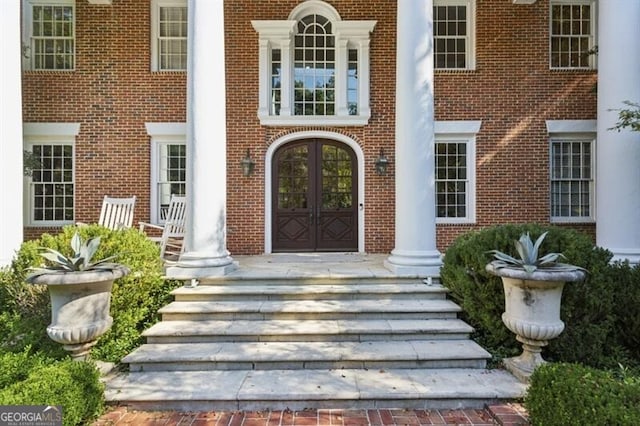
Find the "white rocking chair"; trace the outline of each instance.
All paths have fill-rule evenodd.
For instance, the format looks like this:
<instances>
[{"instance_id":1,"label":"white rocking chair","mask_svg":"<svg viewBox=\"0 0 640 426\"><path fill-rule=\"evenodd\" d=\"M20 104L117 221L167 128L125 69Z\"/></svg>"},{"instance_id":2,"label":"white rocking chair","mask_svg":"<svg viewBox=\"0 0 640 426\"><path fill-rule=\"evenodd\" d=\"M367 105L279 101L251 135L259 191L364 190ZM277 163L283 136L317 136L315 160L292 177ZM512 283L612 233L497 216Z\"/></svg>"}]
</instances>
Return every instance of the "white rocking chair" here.
<instances>
[{"instance_id":1,"label":"white rocking chair","mask_svg":"<svg viewBox=\"0 0 640 426\"><path fill-rule=\"evenodd\" d=\"M129 198L113 198L108 196L104 196L100 214L98 224L112 230L118 230L131 228L133 223L136 195ZM77 225L80 226L86 225L86 223L78 222Z\"/></svg>"},{"instance_id":2,"label":"white rocking chair","mask_svg":"<svg viewBox=\"0 0 640 426\"><path fill-rule=\"evenodd\" d=\"M186 201L186 197L172 195L168 209L166 213L164 225L159 225L143 222L139 222L141 232L146 233L146 228L154 229L162 232L161 236L149 236L149 239L160 244L160 257L164 260L177 260L184 250L185 221Z\"/></svg>"}]
</instances>

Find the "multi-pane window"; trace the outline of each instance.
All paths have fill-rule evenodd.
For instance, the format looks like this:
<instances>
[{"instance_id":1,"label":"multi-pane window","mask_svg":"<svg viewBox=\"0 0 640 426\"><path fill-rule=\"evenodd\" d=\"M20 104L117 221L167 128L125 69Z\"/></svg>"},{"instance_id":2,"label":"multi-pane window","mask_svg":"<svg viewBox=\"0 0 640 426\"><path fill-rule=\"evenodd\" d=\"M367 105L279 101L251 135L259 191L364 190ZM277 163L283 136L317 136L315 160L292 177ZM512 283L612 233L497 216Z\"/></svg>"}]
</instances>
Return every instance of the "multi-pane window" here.
<instances>
[{"instance_id":1,"label":"multi-pane window","mask_svg":"<svg viewBox=\"0 0 640 426\"><path fill-rule=\"evenodd\" d=\"M476 219L475 206L475 152L476 136L480 130L481 121L451 121L435 121L434 175L435 185L435 205L436 223L443 224L474 223Z\"/></svg>"},{"instance_id":2,"label":"multi-pane window","mask_svg":"<svg viewBox=\"0 0 640 426\"><path fill-rule=\"evenodd\" d=\"M370 35L377 21L343 21L333 5L317 0L312 2L300 2L291 12L287 20L255 20L250 22L259 35L258 53L259 77L258 116L262 125L280 126L285 125L366 125L371 117L369 80L370 76Z\"/></svg>"},{"instance_id":3,"label":"multi-pane window","mask_svg":"<svg viewBox=\"0 0 640 426\"><path fill-rule=\"evenodd\" d=\"M30 215L30 223L53 222L57 223L72 222L74 218L74 169L73 144L48 144L34 144L29 147L35 166L31 175L29 195L31 208Z\"/></svg>"},{"instance_id":4,"label":"multi-pane window","mask_svg":"<svg viewBox=\"0 0 640 426\"><path fill-rule=\"evenodd\" d=\"M279 209L286 209L307 208L309 204L308 196L310 183L308 166L309 160L309 149L306 144L288 148L280 154L278 161L278 179L279 185L277 197L277 204Z\"/></svg>"},{"instance_id":5,"label":"multi-pane window","mask_svg":"<svg viewBox=\"0 0 640 426\"><path fill-rule=\"evenodd\" d=\"M434 59L434 69L473 69L473 21L474 17L473 0L435 0L433 8Z\"/></svg>"},{"instance_id":6,"label":"multi-pane window","mask_svg":"<svg viewBox=\"0 0 640 426\"><path fill-rule=\"evenodd\" d=\"M158 202L156 207L157 209L157 216L161 222L165 220L167 210L169 206L171 195L185 196L186 192L186 144L182 143L161 143L158 147L158 154L157 195Z\"/></svg>"},{"instance_id":7,"label":"multi-pane window","mask_svg":"<svg viewBox=\"0 0 640 426\"><path fill-rule=\"evenodd\" d=\"M294 64L294 115L311 115L322 116L335 114L335 95L336 73L335 48L335 38L332 34L331 23L328 19L320 15L312 14L301 19L298 24L298 33L295 37Z\"/></svg>"},{"instance_id":8,"label":"multi-pane window","mask_svg":"<svg viewBox=\"0 0 640 426\"><path fill-rule=\"evenodd\" d=\"M594 192L593 165L593 140L589 138L560 138L551 140L551 216L554 221L581 220L592 220L594 215Z\"/></svg>"},{"instance_id":9,"label":"multi-pane window","mask_svg":"<svg viewBox=\"0 0 640 426\"><path fill-rule=\"evenodd\" d=\"M271 108L270 113L273 115L279 115L281 106L282 76L282 70L281 49L273 49L271 53L271 103L270 101Z\"/></svg>"},{"instance_id":10,"label":"multi-pane window","mask_svg":"<svg viewBox=\"0 0 640 426\"><path fill-rule=\"evenodd\" d=\"M551 16L550 41L550 68L592 68L595 61L593 51L595 44L595 5L592 0L565 0L563 1L552 1L550 6Z\"/></svg>"},{"instance_id":11,"label":"multi-pane window","mask_svg":"<svg viewBox=\"0 0 640 426\"><path fill-rule=\"evenodd\" d=\"M186 70L187 66L187 32L188 12L185 0L152 0L152 57L153 63L151 68L155 71L165 71Z\"/></svg>"},{"instance_id":12,"label":"multi-pane window","mask_svg":"<svg viewBox=\"0 0 640 426\"><path fill-rule=\"evenodd\" d=\"M28 60L27 67L36 70L73 70L75 66L75 16L74 5L72 1L47 1L30 0L25 3L24 13L27 33L25 43L27 49L23 52Z\"/></svg>"},{"instance_id":13,"label":"multi-pane window","mask_svg":"<svg viewBox=\"0 0 640 426\"><path fill-rule=\"evenodd\" d=\"M353 201L352 197L354 180L353 171L352 158L349 152L342 147L330 144L324 144L322 147L322 209L337 209L351 208Z\"/></svg>"},{"instance_id":14,"label":"multi-pane window","mask_svg":"<svg viewBox=\"0 0 640 426\"><path fill-rule=\"evenodd\" d=\"M435 166L436 176L435 180L436 188L436 217L441 218L466 218L468 214L468 201L469 185L468 162L467 143L464 141L441 141L436 143Z\"/></svg>"},{"instance_id":15,"label":"multi-pane window","mask_svg":"<svg viewBox=\"0 0 640 426\"><path fill-rule=\"evenodd\" d=\"M358 77L358 53L357 49L348 49L348 63L347 86L347 102L349 115L358 115L358 110L359 84Z\"/></svg>"}]
</instances>

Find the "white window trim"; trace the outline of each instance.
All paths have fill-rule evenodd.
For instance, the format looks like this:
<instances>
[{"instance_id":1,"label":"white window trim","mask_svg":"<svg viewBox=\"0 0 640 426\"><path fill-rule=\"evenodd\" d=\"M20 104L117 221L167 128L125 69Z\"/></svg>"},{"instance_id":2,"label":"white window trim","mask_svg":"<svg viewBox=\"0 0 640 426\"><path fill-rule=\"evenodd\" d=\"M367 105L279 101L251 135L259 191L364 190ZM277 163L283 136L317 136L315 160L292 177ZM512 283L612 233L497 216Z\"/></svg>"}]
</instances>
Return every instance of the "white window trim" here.
<instances>
[{"instance_id":1,"label":"white window trim","mask_svg":"<svg viewBox=\"0 0 640 426\"><path fill-rule=\"evenodd\" d=\"M436 216L436 224L474 224L476 221L476 136L480 130L482 121L436 121L434 127L435 139L435 143L444 142L465 142L467 145L467 164L468 190L466 195L467 207L467 216L460 218L440 218ZM436 207L436 201L434 198L434 210ZM434 158L434 168L435 166L435 156Z\"/></svg>"},{"instance_id":2,"label":"white window trim","mask_svg":"<svg viewBox=\"0 0 640 426\"><path fill-rule=\"evenodd\" d=\"M598 16L598 5L596 0L551 0L549 4L548 28L549 36L548 45L549 65L549 69L557 71L570 70L597 70L597 55L594 54L589 56L589 67L554 67L551 62L552 58L551 46L552 28L552 5L579 5L590 4L591 8L591 41L592 48L596 47L598 42L598 36L597 32L598 28L597 20Z\"/></svg>"},{"instance_id":3,"label":"white window trim","mask_svg":"<svg viewBox=\"0 0 640 426\"><path fill-rule=\"evenodd\" d=\"M186 144L186 123L145 123L147 134L151 137L150 152L150 207L150 222L154 224L160 224L161 222L157 209L159 196L158 192L159 172L158 161L160 153L160 145L165 144Z\"/></svg>"},{"instance_id":4,"label":"white window trim","mask_svg":"<svg viewBox=\"0 0 640 426\"><path fill-rule=\"evenodd\" d=\"M64 5L73 6L74 10L73 14L74 48L73 56L74 58L74 67L71 69L39 69L36 71L51 72L70 72L75 71L77 64L77 57L76 50L77 46L76 27L76 13L75 0L22 0L22 62L23 70L36 70L33 66L33 50L32 41L33 7L40 5Z\"/></svg>"},{"instance_id":5,"label":"white window trim","mask_svg":"<svg viewBox=\"0 0 640 426\"><path fill-rule=\"evenodd\" d=\"M73 182L75 186L76 157L75 156L75 139L78 135L80 130L80 123L23 123L23 127L24 149L29 150L34 145L42 144L53 145L73 145ZM33 217L33 204L30 192L31 188L31 177L25 175L23 187L23 218L25 226L57 227L73 223L73 221L35 221ZM74 197L74 206L75 204L75 195Z\"/></svg>"},{"instance_id":6,"label":"white window trim","mask_svg":"<svg viewBox=\"0 0 640 426\"><path fill-rule=\"evenodd\" d=\"M467 31L469 44L468 45L468 50L466 53L466 62L467 66L464 68L434 68L435 72L469 71L474 71L476 68L476 0L433 0L433 6L466 6L467 10Z\"/></svg>"},{"instance_id":7,"label":"white window trim","mask_svg":"<svg viewBox=\"0 0 640 426\"><path fill-rule=\"evenodd\" d=\"M150 42L151 52L151 72L186 72L186 69L182 70L178 69L164 70L159 68L159 48L158 41L159 35L160 7L187 7L187 0L151 0L151 25L150 32L151 38Z\"/></svg>"},{"instance_id":8,"label":"white window trim","mask_svg":"<svg viewBox=\"0 0 640 426\"><path fill-rule=\"evenodd\" d=\"M378 21L343 21L336 10L325 2L314 0L308 0L294 7L287 20L262 21L258 20L252 21L252 25L259 35L259 104L257 114L262 125L269 126L311 125L320 126L338 126L342 125L361 126L367 125L371 116L370 101L370 34ZM316 13L322 15L331 21L335 38L336 58L336 116L293 116L293 81L293 63L294 37L297 31L298 20L307 15ZM358 105L358 115L349 115L347 103L347 70L349 49L356 49L358 53L359 94ZM270 115L271 71L271 53L272 49L280 49L282 65L281 104L280 115Z\"/></svg>"},{"instance_id":9,"label":"white window trim","mask_svg":"<svg viewBox=\"0 0 640 426\"><path fill-rule=\"evenodd\" d=\"M556 139L583 141L587 139L591 140L592 147L591 150L591 169L593 186L590 201L590 216L576 217L550 216L550 223L559 223L590 224L596 222L596 192L595 188L596 180L596 166L597 120L547 120L546 125L549 138L549 156L551 156L552 141ZM549 183L552 180L551 159L549 159ZM550 191L549 206L549 210L551 213L551 193Z\"/></svg>"}]
</instances>

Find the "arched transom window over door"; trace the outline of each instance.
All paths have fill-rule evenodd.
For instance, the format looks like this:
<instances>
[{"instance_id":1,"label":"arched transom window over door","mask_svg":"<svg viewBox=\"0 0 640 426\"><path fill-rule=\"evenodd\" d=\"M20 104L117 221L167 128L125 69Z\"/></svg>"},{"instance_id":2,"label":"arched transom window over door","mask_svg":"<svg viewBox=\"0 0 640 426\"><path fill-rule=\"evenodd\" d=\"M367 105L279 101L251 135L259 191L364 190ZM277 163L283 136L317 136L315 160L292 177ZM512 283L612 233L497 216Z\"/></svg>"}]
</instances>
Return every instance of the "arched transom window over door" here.
<instances>
[{"instance_id":1,"label":"arched transom window over door","mask_svg":"<svg viewBox=\"0 0 640 426\"><path fill-rule=\"evenodd\" d=\"M322 139L307 139L285 145L278 149L273 158L273 206L272 243L274 252L293 251L358 251L357 174L357 157L351 148L338 142Z\"/></svg>"}]
</instances>

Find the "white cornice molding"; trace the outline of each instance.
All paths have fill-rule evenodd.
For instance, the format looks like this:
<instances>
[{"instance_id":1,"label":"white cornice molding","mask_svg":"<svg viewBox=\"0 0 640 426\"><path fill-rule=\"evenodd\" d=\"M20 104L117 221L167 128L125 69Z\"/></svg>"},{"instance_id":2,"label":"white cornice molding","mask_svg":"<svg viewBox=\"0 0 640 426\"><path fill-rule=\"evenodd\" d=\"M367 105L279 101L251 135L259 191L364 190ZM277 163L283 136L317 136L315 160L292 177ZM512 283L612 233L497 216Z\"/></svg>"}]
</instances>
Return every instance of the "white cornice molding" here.
<instances>
[{"instance_id":1,"label":"white cornice molding","mask_svg":"<svg viewBox=\"0 0 640 426\"><path fill-rule=\"evenodd\" d=\"M452 120L448 121L435 121L434 126L434 134L477 134L480 130L482 121L478 120L471 121L465 120L464 121L458 120Z\"/></svg>"},{"instance_id":2,"label":"white cornice molding","mask_svg":"<svg viewBox=\"0 0 640 426\"><path fill-rule=\"evenodd\" d=\"M546 120L546 125L548 134L569 133L595 133L597 130L597 120Z\"/></svg>"},{"instance_id":3,"label":"white cornice molding","mask_svg":"<svg viewBox=\"0 0 640 426\"><path fill-rule=\"evenodd\" d=\"M23 123L23 134L26 136L77 136L80 130L80 123Z\"/></svg>"},{"instance_id":4,"label":"white cornice molding","mask_svg":"<svg viewBox=\"0 0 640 426\"><path fill-rule=\"evenodd\" d=\"M110 5L112 4L112 0L88 0L89 5L90 4L97 5Z\"/></svg>"},{"instance_id":5,"label":"white cornice molding","mask_svg":"<svg viewBox=\"0 0 640 426\"><path fill-rule=\"evenodd\" d=\"M146 122L145 125L147 132L148 136L186 136L186 123L180 122L170 122L158 123Z\"/></svg>"}]
</instances>

